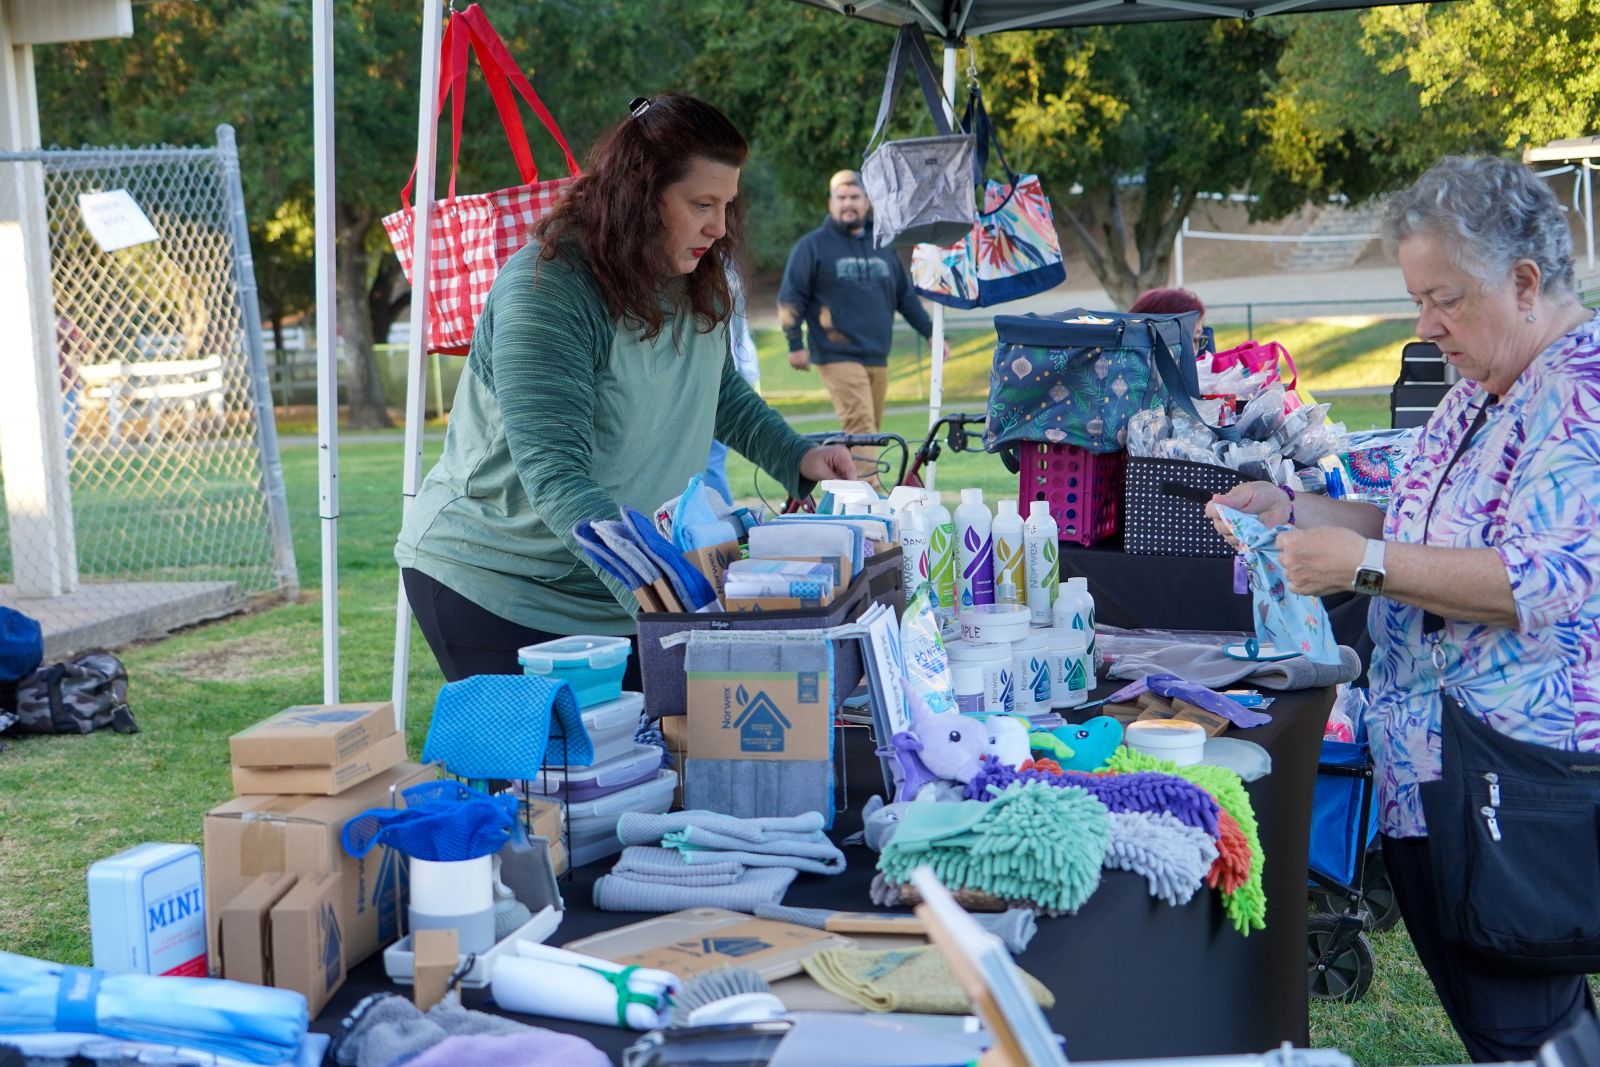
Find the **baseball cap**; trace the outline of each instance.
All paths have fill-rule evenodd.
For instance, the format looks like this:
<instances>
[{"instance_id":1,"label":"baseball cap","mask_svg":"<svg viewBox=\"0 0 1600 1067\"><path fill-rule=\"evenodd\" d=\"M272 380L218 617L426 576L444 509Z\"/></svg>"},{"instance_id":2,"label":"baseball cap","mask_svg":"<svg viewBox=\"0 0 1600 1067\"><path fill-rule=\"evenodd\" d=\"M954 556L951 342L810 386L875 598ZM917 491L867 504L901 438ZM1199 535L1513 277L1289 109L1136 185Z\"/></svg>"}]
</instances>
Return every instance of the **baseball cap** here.
<instances>
[{"instance_id":1,"label":"baseball cap","mask_svg":"<svg viewBox=\"0 0 1600 1067\"><path fill-rule=\"evenodd\" d=\"M831 176L828 183L830 192L844 185L861 185L861 177L858 171L850 169L844 169L836 172Z\"/></svg>"}]
</instances>

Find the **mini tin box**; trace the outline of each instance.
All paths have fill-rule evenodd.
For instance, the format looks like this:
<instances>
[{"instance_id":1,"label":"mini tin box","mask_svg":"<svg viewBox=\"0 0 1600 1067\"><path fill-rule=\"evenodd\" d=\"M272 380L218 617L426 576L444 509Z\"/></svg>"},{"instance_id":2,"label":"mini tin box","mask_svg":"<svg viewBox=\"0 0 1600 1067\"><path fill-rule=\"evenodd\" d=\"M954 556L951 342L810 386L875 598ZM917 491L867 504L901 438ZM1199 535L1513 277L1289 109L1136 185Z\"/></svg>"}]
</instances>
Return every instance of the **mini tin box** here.
<instances>
[{"instance_id":1,"label":"mini tin box","mask_svg":"<svg viewBox=\"0 0 1600 1067\"><path fill-rule=\"evenodd\" d=\"M151 844L137 846L91 865L87 877L94 968L111 973L207 977L207 932L201 852L193 845Z\"/></svg>"}]
</instances>

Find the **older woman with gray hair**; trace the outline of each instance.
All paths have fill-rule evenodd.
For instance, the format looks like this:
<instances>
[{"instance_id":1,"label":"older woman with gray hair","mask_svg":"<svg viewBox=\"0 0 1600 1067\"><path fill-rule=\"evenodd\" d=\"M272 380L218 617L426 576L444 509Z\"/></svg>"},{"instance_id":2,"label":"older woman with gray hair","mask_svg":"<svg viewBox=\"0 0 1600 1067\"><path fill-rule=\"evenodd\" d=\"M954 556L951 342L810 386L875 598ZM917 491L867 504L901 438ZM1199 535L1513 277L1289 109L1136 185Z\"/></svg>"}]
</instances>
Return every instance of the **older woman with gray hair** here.
<instances>
[{"instance_id":1,"label":"older woman with gray hair","mask_svg":"<svg viewBox=\"0 0 1600 1067\"><path fill-rule=\"evenodd\" d=\"M1376 768L1383 855L1412 940L1458 1033L1475 1061L1531 1060L1541 1043L1595 1010L1583 975L1534 973L1463 943L1439 905L1435 869L1420 787L1441 777L1441 725L1445 703L1502 735L1569 755L1562 763L1587 763L1600 748L1600 390L1600 320L1574 296L1571 231L1549 187L1519 162L1455 157L1442 159L1388 205L1383 227L1418 311L1417 335L1436 344L1462 377L1431 417L1397 479L1387 514L1367 504L1300 495L1263 481L1241 485L1215 501L1292 528L1277 537L1291 590L1317 596L1349 591L1370 595L1369 627L1373 640L1369 731ZM1525 890L1498 904L1513 911L1541 908L1552 888L1528 869ZM1581 847L1594 852L1596 828L1591 811L1585 841L1549 839L1549 857ZM1600 881L1590 890L1600 919Z\"/></svg>"}]
</instances>

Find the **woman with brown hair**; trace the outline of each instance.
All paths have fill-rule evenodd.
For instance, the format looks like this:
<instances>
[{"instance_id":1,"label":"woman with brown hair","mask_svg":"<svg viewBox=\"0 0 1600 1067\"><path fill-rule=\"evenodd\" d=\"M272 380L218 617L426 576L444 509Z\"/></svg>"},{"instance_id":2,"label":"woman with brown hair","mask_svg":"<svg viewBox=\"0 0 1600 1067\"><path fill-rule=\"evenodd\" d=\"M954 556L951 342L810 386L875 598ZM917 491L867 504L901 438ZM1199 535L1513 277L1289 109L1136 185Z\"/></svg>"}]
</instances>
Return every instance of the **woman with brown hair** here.
<instances>
[{"instance_id":1,"label":"woman with brown hair","mask_svg":"<svg viewBox=\"0 0 1600 1067\"><path fill-rule=\"evenodd\" d=\"M569 634L633 635L634 600L618 581L600 572L578 548L572 531L580 521L616 518L623 503L648 513L701 471L713 436L745 455L798 495L823 478L852 478L854 469L847 449L812 447L741 379L730 359L728 323L732 307L726 268L740 255L743 219L737 180L749 149L743 137L716 107L690 96L664 94L634 103L630 116L599 139L583 172L536 230L537 237L502 267L477 326L440 460L428 475L404 523L396 549L410 605L447 679L518 671L518 648ZM638 689L637 656L623 684Z\"/></svg>"}]
</instances>

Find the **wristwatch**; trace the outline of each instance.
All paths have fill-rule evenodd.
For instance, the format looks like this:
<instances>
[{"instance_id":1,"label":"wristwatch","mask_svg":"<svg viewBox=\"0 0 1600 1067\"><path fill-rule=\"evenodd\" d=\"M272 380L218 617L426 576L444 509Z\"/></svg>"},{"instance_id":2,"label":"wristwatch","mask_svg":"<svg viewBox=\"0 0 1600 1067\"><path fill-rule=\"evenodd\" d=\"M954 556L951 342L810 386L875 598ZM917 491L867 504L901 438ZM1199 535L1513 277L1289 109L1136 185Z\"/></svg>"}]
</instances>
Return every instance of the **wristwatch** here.
<instances>
[{"instance_id":1,"label":"wristwatch","mask_svg":"<svg viewBox=\"0 0 1600 1067\"><path fill-rule=\"evenodd\" d=\"M1357 570L1352 585L1353 591L1359 594L1374 596L1382 594L1386 573L1384 565L1385 542L1379 539L1368 539L1362 561Z\"/></svg>"}]
</instances>

